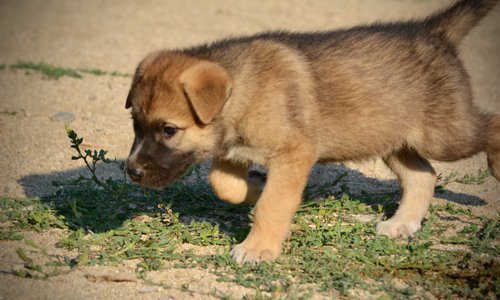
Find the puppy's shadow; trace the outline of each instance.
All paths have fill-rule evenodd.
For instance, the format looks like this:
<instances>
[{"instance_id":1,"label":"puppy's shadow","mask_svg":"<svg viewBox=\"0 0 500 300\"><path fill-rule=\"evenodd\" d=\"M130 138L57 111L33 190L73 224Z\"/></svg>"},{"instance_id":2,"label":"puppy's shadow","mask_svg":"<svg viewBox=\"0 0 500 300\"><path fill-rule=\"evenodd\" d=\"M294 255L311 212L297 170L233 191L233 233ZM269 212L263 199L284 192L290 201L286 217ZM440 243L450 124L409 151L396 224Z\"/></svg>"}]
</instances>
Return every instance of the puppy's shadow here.
<instances>
[{"instance_id":1,"label":"puppy's shadow","mask_svg":"<svg viewBox=\"0 0 500 300\"><path fill-rule=\"evenodd\" d=\"M355 169L349 168L343 165L329 165L327 166L317 165L310 174L308 188L314 196L316 194L320 196L337 195L344 193L354 196L366 204L375 205L380 204L381 201L388 201L396 202L400 200L401 194L401 188L397 179L386 180L370 177ZM463 205L476 206L482 206L487 204L486 201L476 196L462 193L457 193L437 185L435 189L434 197L440 199Z\"/></svg>"},{"instance_id":2,"label":"puppy's shadow","mask_svg":"<svg viewBox=\"0 0 500 300\"><path fill-rule=\"evenodd\" d=\"M118 165L123 164L123 161L117 161L117 165L99 165L97 175L101 182L105 183L106 188L98 187L92 182L90 172L84 167L57 172L24 176L19 181L28 197L37 198L51 206L57 215L63 216L72 229L80 228L97 233L103 232L122 227L127 220L136 219L141 220L143 215L159 217L165 220L173 217L173 213L179 213L179 221L188 224L192 222L208 222L214 225L218 225L220 231L241 240L248 233L250 221L248 217L252 207L243 205L238 206L225 203L216 197L206 179L206 166L162 190L144 188L130 182Z\"/></svg>"},{"instance_id":3,"label":"puppy's shadow","mask_svg":"<svg viewBox=\"0 0 500 300\"><path fill-rule=\"evenodd\" d=\"M252 208L246 205L231 205L217 199L206 179L208 165L204 164L195 172L164 190L146 189L130 183L124 184L124 174L116 165L100 165L98 178L113 178L107 181L110 190L98 188L85 184L90 176L85 168L72 169L67 171L25 176L19 181L28 197L39 197L41 201L52 205L56 214L63 216L71 226L95 232L102 232L121 227L124 222L140 215L159 215L166 214L169 207L179 215L179 220L186 223L206 221L219 226L220 231L241 240L247 235L250 225L249 214ZM327 167L316 168L312 171L305 193L305 201L313 201L317 198L332 195L336 196L346 193L369 205L376 206L381 203L385 206L389 203L395 204L399 199L400 189L397 180L382 180L368 177L356 170L340 165L331 165ZM485 205L485 201L475 196L444 190L435 194L435 197L461 204L476 206ZM81 214L75 213L75 207L82 210Z\"/></svg>"}]
</instances>

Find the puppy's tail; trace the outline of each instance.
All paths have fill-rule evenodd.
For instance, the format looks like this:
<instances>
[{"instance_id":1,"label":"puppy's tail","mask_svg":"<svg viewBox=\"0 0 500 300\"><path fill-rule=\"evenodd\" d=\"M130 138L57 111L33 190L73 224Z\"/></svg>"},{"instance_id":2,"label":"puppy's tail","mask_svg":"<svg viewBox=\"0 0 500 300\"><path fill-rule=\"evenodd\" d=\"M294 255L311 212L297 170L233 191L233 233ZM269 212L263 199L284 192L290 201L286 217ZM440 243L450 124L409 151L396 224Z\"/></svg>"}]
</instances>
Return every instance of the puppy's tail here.
<instances>
[{"instance_id":1,"label":"puppy's tail","mask_svg":"<svg viewBox=\"0 0 500 300\"><path fill-rule=\"evenodd\" d=\"M491 10L492 10L499 0L460 0L452 6L425 19L424 23L433 34L446 37L452 44L457 45L480 20Z\"/></svg>"},{"instance_id":2,"label":"puppy's tail","mask_svg":"<svg viewBox=\"0 0 500 300\"><path fill-rule=\"evenodd\" d=\"M500 182L500 115L493 115L489 120L487 130L486 152L487 154L488 165L492 175Z\"/></svg>"}]
</instances>

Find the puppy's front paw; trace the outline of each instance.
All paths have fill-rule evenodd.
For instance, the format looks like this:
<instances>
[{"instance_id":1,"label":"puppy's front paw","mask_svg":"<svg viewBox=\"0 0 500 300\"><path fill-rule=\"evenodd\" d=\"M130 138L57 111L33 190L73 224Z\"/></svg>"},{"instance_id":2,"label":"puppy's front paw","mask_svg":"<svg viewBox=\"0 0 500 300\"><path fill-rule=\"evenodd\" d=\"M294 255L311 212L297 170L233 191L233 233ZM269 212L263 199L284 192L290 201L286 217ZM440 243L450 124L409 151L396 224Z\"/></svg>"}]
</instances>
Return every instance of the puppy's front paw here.
<instances>
[{"instance_id":1,"label":"puppy's front paw","mask_svg":"<svg viewBox=\"0 0 500 300\"><path fill-rule=\"evenodd\" d=\"M392 238L406 238L410 237L417 231L421 228L420 221L410 220L406 220L402 218L394 217L386 221L380 222L377 226L377 233L388 236Z\"/></svg>"},{"instance_id":2,"label":"puppy's front paw","mask_svg":"<svg viewBox=\"0 0 500 300\"><path fill-rule=\"evenodd\" d=\"M248 238L240 244L234 246L230 253L231 257L239 264L250 263L271 262L278 257L281 251L281 246L276 247L275 245L269 245L269 243L261 242L262 243L253 242L254 239Z\"/></svg>"}]
</instances>

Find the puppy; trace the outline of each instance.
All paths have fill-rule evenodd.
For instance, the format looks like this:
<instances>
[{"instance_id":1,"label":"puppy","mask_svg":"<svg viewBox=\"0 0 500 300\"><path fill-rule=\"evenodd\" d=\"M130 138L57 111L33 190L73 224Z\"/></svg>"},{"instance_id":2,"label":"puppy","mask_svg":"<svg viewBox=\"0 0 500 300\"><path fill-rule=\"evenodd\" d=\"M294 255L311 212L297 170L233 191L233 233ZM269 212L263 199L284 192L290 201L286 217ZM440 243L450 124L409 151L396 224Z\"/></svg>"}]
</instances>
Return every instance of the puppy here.
<instances>
[{"instance_id":1,"label":"puppy","mask_svg":"<svg viewBox=\"0 0 500 300\"><path fill-rule=\"evenodd\" d=\"M245 37L228 39L183 50L160 51L149 55L138 65L126 103L126 108L132 108L135 138L128 161L128 173L133 181L145 186L164 187L184 173L190 165L212 159L210 181L216 194L222 199L231 203L256 203L254 223L247 238L232 249L231 255L238 263L270 261L280 255L282 243L288 235L293 216L300 204L310 170L316 162L336 162L381 157L399 179L403 190L400 206L393 217L377 225L377 232L394 238L410 236L419 229L433 195L437 175L427 159L452 162L486 150L491 173L500 181L500 116L482 113L473 105L471 88L467 73L457 55L456 47L473 26L495 6L497 0L463 0L446 9L422 20L354 27L350 29L312 33L271 32ZM266 184L263 188L254 180L249 180L248 169L253 163L264 165L268 171Z\"/></svg>"}]
</instances>

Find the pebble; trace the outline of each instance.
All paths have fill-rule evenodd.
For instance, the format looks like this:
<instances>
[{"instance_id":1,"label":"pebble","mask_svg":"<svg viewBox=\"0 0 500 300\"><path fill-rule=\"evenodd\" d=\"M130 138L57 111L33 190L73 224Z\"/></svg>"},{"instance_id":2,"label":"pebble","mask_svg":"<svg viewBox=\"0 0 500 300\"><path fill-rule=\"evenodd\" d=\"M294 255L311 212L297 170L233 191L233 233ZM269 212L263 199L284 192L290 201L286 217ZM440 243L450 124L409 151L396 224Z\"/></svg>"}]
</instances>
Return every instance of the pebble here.
<instances>
[{"instance_id":1,"label":"pebble","mask_svg":"<svg viewBox=\"0 0 500 300\"><path fill-rule=\"evenodd\" d=\"M55 121L58 121L66 123L70 123L74 121L75 120L75 116L73 113L69 112L58 112L52 116L51 119Z\"/></svg>"},{"instance_id":2,"label":"pebble","mask_svg":"<svg viewBox=\"0 0 500 300\"><path fill-rule=\"evenodd\" d=\"M158 290L158 288L156 287L148 287L138 290L139 293L146 293L157 292Z\"/></svg>"}]
</instances>

